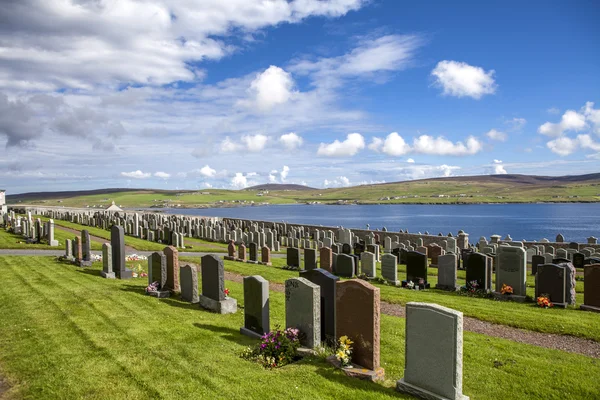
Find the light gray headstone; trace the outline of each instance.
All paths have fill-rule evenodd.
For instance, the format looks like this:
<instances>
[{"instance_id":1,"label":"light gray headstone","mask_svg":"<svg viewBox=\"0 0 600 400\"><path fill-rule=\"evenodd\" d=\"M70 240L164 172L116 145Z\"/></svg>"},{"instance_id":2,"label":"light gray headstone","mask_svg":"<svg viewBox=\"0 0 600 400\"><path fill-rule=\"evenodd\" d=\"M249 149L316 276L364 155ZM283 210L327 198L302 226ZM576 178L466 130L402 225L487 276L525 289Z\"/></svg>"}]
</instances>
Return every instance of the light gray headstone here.
<instances>
[{"instance_id":1,"label":"light gray headstone","mask_svg":"<svg viewBox=\"0 0 600 400\"><path fill-rule=\"evenodd\" d=\"M285 281L285 299L286 327L297 328L302 333L304 337L301 343L304 347L313 348L320 344L321 332L321 322L320 317L321 313L320 294L320 287L304 278L292 278Z\"/></svg>"},{"instance_id":2,"label":"light gray headstone","mask_svg":"<svg viewBox=\"0 0 600 400\"><path fill-rule=\"evenodd\" d=\"M453 254L446 255L438 256L438 282L435 287L448 290L456 290L457 266L457 257Z\"/></svg>"},{"instance_id":3,"label":"light gray headstone","mask_svg":"<svg viewBox=\"0 0 600 400\"><path fill-rule=\"evenodd\" d=\"M360 258L361 256L361 272L370 278L376 278L376 257L374 253L368 252L366 251L361 253Z\"/></svg>"}]
</instances>

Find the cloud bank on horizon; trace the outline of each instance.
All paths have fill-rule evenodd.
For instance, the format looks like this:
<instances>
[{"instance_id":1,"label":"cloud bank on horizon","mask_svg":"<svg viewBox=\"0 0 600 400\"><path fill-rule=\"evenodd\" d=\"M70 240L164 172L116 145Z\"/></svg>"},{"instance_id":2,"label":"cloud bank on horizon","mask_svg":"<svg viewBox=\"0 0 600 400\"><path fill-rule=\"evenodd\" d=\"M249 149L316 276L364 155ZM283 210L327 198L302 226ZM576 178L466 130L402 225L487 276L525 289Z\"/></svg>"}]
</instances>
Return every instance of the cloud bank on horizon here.
<instances>
[{"instance_id":1,"label":"cloud bank on horizon","mask_svg":"<svg viewBox=\"0 0 600 400\"><path fill-rule=\"evenodd\" d=\"M296 183L319 187L336 187L442 176L515 173L557 175L598 172L600 157L600 54L598 10L585 4L520 5L520 18L511 14L505 2L484 4L475 17L460 10L467 5L408 6L392 0L239 0L220 1L128 0L9 0L0 9L0 133L0 175L8 192L86 189L104 187L152 187L168 189L241 188L263 183ZM520 26L536 30L540 35L498 34L519 31ZM578 14L565 12L580 7Z\"/></svg>"}]
</instances>

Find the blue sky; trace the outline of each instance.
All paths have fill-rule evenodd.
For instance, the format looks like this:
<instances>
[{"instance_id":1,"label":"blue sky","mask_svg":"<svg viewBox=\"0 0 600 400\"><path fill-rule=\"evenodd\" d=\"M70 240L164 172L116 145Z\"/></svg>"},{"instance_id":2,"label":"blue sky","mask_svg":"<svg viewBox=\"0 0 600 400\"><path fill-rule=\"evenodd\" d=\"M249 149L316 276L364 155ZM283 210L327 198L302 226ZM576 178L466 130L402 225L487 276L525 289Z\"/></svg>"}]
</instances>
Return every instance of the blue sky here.
<instances>
[{"instance_id":1,"label":"blue sky","mask_svg":"<svg viewBox=\"0 0 600 400\"><path fill-rule=\"evenodd\" d=\"M168 189L241 188L267 182L302 183L318 188L447 176L510 173L561 175L599 172L600 155L600 5L595 1L509 2L403 2L388 0L171 1L167 0L37 1L8 2L0 11L4 26L0 31L0 133L2 185L9 193L113 187L139 187Z\"/></svg>"}]
</instances>

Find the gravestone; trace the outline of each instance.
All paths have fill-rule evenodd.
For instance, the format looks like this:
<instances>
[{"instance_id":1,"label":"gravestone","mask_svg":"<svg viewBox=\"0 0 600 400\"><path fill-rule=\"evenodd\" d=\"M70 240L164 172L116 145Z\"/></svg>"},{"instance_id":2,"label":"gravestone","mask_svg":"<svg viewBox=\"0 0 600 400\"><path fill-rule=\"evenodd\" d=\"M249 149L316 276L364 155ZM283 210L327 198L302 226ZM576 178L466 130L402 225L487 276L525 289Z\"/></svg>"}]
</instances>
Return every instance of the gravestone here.
<instances>
[{"instance_id":1,"label":"gravestone","mask_svg":"<svg viewBox=\"0 0 600 400\"><path fill-rule=\"evenodd\" d=\"M329 272L332 272L333 260L332 249L328 247L322 247L320 250L320 258L319 262L320 268L325 270Z\"/></svg>"},{"instance_id":2,"label":"gravestone","mask_svg":"<svg viewBox=\"0 0 600 400\"><path fill-rule=\"evenodd\" d=\"M86 230L81 230L81 247L82 255L81 260L79 263L79 267L87 267L92 266L91 253L91 244L89 232Z\"/></svg>"},{"instance_id":3,"label":"gravestone","mask_svg":"<svg viewBox=\"0 0 600 400\"><path fill-rule=\"evenodd\" d=\"M557 265L555 264L543 264L538 267L535 282L535 296L536 298L542 295L548 295L551 301L554 305L566 308L570 301L574 301L574 287L572 282L573 278L570 270L568 264ZM571 289L573 292L573 296L571 296Z\"/></svg>"},{"instance_id":4,"label":"gravestone","mask_svg":"<svg viewBox=\"0 0 600 400\"><path fill-rule=\"evenodd\" d=\"M546 257L542 255L534 255L533 257L532 255L531 266L531 274L534 275L537 273L537 269L539 265L546 264Z\"/></svg>"},{"instance_id":5,"label":"gravestone","mask_svg":"<svg viewBox=\"0 0 600 400\"><path fill-rule=\"evenodd\" d=\"M570 242L568 246L569 249L573 249L577 251L579 251L579 244L576 242Z\"/></svg>"},{"instance_id":6,"label":"gravestone","mask_svg":"<svg viewBox=\"0 0 600 400\"><path fill-rule=\"evenodd\" d=\"M439 289L455 291L457 288L456 280L457 278L457 256L454 254L446 254L438 257L438 282L435 287Z\"/></svg>"},{"instance_id":7,"label":"gravestone","mask_svg":"<svg viewBox=\"0 0 600 400\"><path fill-rule=\"evenodd\" d=\"M198 283L198 268L194 265L186 265L182 267L181 266L179 275L180 281L181 299L194 304L199 302Z\"/></svg>"},{"instance_id":8,"label":"gravestone","mask_svg":"<svg viewBox=\"0 0 600 400\"><path fill-rule=\"evenodd\" d=\"M47 230L46 235L47 233L47 239L48 243L51 247L55 247L59 245L58 241L54 239L54 220L50 219L47 224Z\"/></svg>"},{"instance_id":9,"label":"gravestone","mask_svg":"<svg viewBox=\"0 0 600 400\"><path fill-rule=\"evenodd\" d=\"M82 247L81 238L77 236L73 239L73 247L75 262L79 265L82 261Z\"/></svg>"},{"instance_id":10,"label":"gravestone","mask_svg":"<svg viewBox=\"0 0 600 400\"><path fill-rule=\"evenodd\" d=\"M133 271L126 268L125 252L124 237L124 231L122 226L117 225L113 225L111 229L111 241L112 251L113 271L118 279L130 279L133 275Z\"/></svg>"},{"instance_id":11,"label":"gravestone","mask_svg":"<svg viewBox=\"0 0 600 400\"><path fill-rule=\"evenodd\" d=\"M243 262L245 262L247 259L246 246L242 243L241 242L238 246L238 255L237 260Z\"/></svg>"},{"instance_id":12,"label":"gravestone","mask_svg":"<svg viewBox=\"0 0 600 400\"><path fill-rule=\"evenodd\" d=\"M73 252L73 243L71 239L66 239L65 242L65 256L66 260L70 261L74 261ZM112 270L112 265L111 268Z\"/></svg>"},{"instance_id":13,"label":"gravestone","mask_svg":"<svg viewBox=\"0 0 600 400\"><path fill-rule=\"evenodd\" d=\"M341 252L344 254L350 255L352 252L352 248L349 243L343 243Z\"/></svg>"},{"instance_id":14,"label":"gravestone","mask_svg":"<svg viewBox=\"0 0 600 400\"><path fill-rule=\"evenodd\" d=\"M258 244L254 242L251 242L249 245L249 262L253 263L257 263L258 261Z\"/></svg>"},{"instance_id":15,"label":"gravestone","mask_svg":"<svg viewBox=\"0 0 600 400\"><path fill-rule=\"evenodd\" d=\"M309 270L316 269L317 267L317 253L315 249L309 248L305 248L304 251L304 268L305 270Z\"/></svg>"},{"instance_id":16,"label":"gravestone","mask_svg":"<svg viewBox=\"0 0 600 400\"><path fill-rule=\"evenodd\" d=\"M361 261L360 259L361 267L361 273L365 275L368 278L376 278L376 255L371 252L366 251L361 253Z\"/></svg>"},{"instance_id":17,"label":"gravestone","mask_svg":"<svg viewBox=\"0 0 600 400\"><path fill-rule=\"evenodd\" d=\"M180 292L179 281L180 283L179 274L179 253L177 249L173 246L166 246L163 251L166 257L167 273L167 279L164 288L165 290L169 290L175 292Z\"/></svg>"},{"instance_id":18,"label":"gravestone","mask_svg":"<svg viewBox=\"0 0 600 400\"><path fill-rule=\"evenodd\" d=\"M263 246L261 249L261 264L265 265L270 266L272 265L271 260L271 251L269 247L267 246Z\"/></svg>"},{"instance_id":19,"label":"gravestone","mask_svg":"<svg viewBox=\"0 0 600 400\"><path fill-rule=\"evenodd\" d=\"M583 310L598 312L600 313L600 264L591 264L584 267L584 304L579 307Z\"/></svg>"},{"instance_id":20,"label":"gravestone","mask_svg":"<svg viewBox=\"0 0 600 400\"><path fill-rule=\"evenodd\" d=\"M393 254L385 254L382 256L381 267L381 276L385 279L391 284L396 286L400 284L400 281L398 280L397 261L397 257Z\"/></svg>"},{"instance_id":21,"label":"gravestone","mask_svg":"<svg viewBox=\"0 0 600 400\"><path fill-rule=\"evenodd\" d=\"M492 289L492 275L493 271L492 262L492 258L482 253L473 253L469 255L466 271L466 282L477 281L478 288L481 290L487 291Z\"/></svg>"},{"instance_id":22,"label":"gravestone","mask_svg":"<svg viewBox=\"0 0 600 400\"><path fill-rule=\"evenodd\" d=\"M288 247L287 250L287 266L299 268L300 266L300 253L298 248L294 247Z\"/></svg>"},{"instance_id":23,"label":"gravestone","mask_svg":"<svg viewBox=\"0 0 600 400\"><path fill-rule=\"evenodd\" d=\"M148 281L149 285L154 282L158 282L157 290L148 292L150 295L161 298L168 297L170 296L170 292L166 286L168 273L167 272L167 262L166 257L163 253L155 252L148 257Z\"/></svg>"},{"instance_id":24,"label":"gravestone","mask_svg":"<svg viewBox=\"0 0 600 400\"><path fill-rule=\"evenodd\" d=\"M112 259L112 246L108 243L104 243L102 247L102 253L103 269L101 272L101 276L108 279L114 279L115 275L112 269L113 268Z\"/></svg>"},{"instance_id":25,"label":"gravestone","mask_svg":"<svg viewBox=\"0 0 600 400\"><path fill-rule=\"evenodd\" d=\"M285 302L286 328L296 328L302 333L301 338L301 344L306 347L311 349L320 345L321 335L321 320L320 287L305 278L300 277L298 278L292 278L285 281Z\"/></svg>"},{"instance_id":26,"label":"gravestone","mask_svg":"<svg viewBox=\"0 0 600 400\"><path fill-rule=\"evenodd\" d=\"M511 297L515 300L523 300L526 295L526 255L523 248L510 246L500 246L497 251L496 284L496 293L500 293L503 284L513 287L513 294L510 296L503 295L506 297Z\"/></svg>"},{"instance_id":27,"label":"gravestone","mask_svg":"<svg viewBox=\"0 0 600 400\"><path fill-rule=\"evenodd\" d=\"M428 246L428 255L431 260L431 266L436 267L437 267L438 263L438 258L443 255L445 254L445 250L443 249L438 245L434 243L433 245Z\"/></svg>"},{"instance_id":28,"label":"gravestone","mask_svg":"<svg viewBox=\"0 0 600 400\"><path fill-rule=\"evenodd\" d=\"M335 345L338 338L336 335L336 283L340 278L323 269L315 269L313 270L300 272L300 277L304 278L320 287L321 325L321 341L325 342L329 345Z\"/></svg>"},{"instance_id":29,"label":"gravestone","mask_svg":"<svg viewBox=\"0 0 600 400\"><path fill-rule=\"evenodd\" d=\"M580 269L584 268L585 256L583 253L578 252L573 254L573 259L572 259L574 267L576 268L580 268Z\"/></svg>"},{"instance_id":30,"label":"gravestone","mask_svg":"<svg viewBox=\"0 0 600 400\"><path fill-rule=\"evenodd\" d=\"M556 238L555 242L559 243L563 243L564 241L565 240L563 235L559 233L556 237Z\"/></svg>"},{"instance_id":31,"label":"gravestone","mask_svg":"<svg viewBox=\"0 0 600 400\"><path fill-rule=\"evenodd\" d=\"M237 313L237 301L233 298L229 297L225 295L224 272L224 265L221 259L214 255L204 255L201 260L202 288L202 293L199 298L199 303L201 307L220 314Z\"/></svg>"},{"instance_id":32,"label":"gravestone","mask_svg":"<svg viewBox=\"0 0 600 400\"><path fill-rule=\"evenodd\" d=\"M375 373L378 379L383 377L383 370L380 366L380 289L364 281L354 279L350 280L337 282L336 305L337 309L336 330L337 337L346 336L354 342L353 347L352 362Z\"/></svg>"},{"instance_id":33,"label":"gravestone","mask_svg":"<svg viewBox=\"0 0 600 400\"><path fill-rule=\"evenodd\" d=\"M259 275L244 277L243 283L244 291L244 327L240 327L240 333L253 338L259 338L265 333L270 332L269 309L269 282Z\"/></svg>"},{"instance_id":34,"label":"gravestone","mask_svg":"<svg viewBox=\"0 0 600 400\"><path fill-rule=\"evenodd\" d=\"M356 274L355 265L355 259L350 255L342 253L337 255L335 270L334 269L335 274L341 277L346 277L351 278Z\"/></svg>"},{"instance_id":35,"label":"gravestone","mask_svg":"<svg viewBox=\"0 0 600 400\"><path fill-rule=\"evenodd\" d=\"M226 259L231 260L235 260L236 256L236 250L235 245L233 240L230 240L228 246L228 254L226 257Z\"/></svg>"},{"instance_id":36,"label":"gravestone","mask_svg":"<svg viewBox=\"0 0 600 400\"><path fill-rule=\"evenodd\" d=\"M423 279L423 285L418 284L423 288L429 288L429 284L427 281L427 256L426 254L414 251L410 251L407 253L406 270L406 282L411 281L417 285L420 280Z\"/></svg>"},{"instance_id":37,"label":"gravestone","mask_svg":"<svg viewBox=\"0 0 600 400\"><path fill-rule=\"evenodd\" d=\"M463 340L463 313L436 304L409 302L406 307L405 369L403 378L397 382L396 389L401 392L428 399L438 399L469 400L462 392Z\"/></svg>"}]
</instances>

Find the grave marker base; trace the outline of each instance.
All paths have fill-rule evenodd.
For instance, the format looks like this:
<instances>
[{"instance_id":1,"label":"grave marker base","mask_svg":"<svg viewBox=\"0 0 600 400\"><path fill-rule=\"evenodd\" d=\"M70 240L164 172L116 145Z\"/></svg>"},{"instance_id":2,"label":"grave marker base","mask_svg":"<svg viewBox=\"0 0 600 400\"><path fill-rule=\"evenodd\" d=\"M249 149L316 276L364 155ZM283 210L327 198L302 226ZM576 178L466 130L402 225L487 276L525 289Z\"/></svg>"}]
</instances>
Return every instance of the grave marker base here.
<instances>
[{"instance_id":1,"label":"grave marker base","mask_svg":"<svg viewBox=\"0 0 600 400\"><path fill-rule=\"evenodd\" d=\"M593 306L587 305L582 305L581 304L580 309L586 311L590 311L600 313L600 307Z\"/></svg>"},{"instance_id":2,"label":"grave marker base","mask_svg":"<svg viewBox=\"0 0 600 400\"><path fill-rule=\"evenodd\" d=\"M237 300L228 297L225 300L219 301L212 299L201 294L199 298L199 303L202 308L212 311L219 314L237 313Z\"/></svg>"},{"instance_id":3,"label":"grave marker base","mask_svg":"<svg viewBox=\"0 0 600 400\"><path fill-rule=\"evenodd\" d=\"M244 327L241 327L240 329L240 333L246 336L256 339L261 339L262 337L262 335Z\"/></svg>"},{"instance_id":4,"label":"grave marker base","mask_svg":"<svg viewBox=\"0 0 600 400\"><path fill-rule=\"evenodd\" d=\"M403 377L402 379L398 380L396 384L396 389L398 392L405 393L409 394L413 396L428 400L469 400L469 397L458 393L458 395L452 399L436 394L425 389L415 386L404 381Z\"/></svg>"},{"instance_id":5,"label":"grave marker base","mask_svg":"<svg viewBox=\"0 0 600 400\"><path fill-rule=\"evenodd\" d=\"M234 257L228 256L224 256L223 259L225 260L234 261L238 260Z\"/></svg>"},{"instance_id":6,"label":"grave marker base","mask_svg":"<svg viewBox=\"0 0 600 400\"><path fill-rule=\"evenodd\" d=\"M258 262L258 264L268 266L272 266L272 263L268 262L270 263L262 262Z\"/></svg>"},{"instance_id":7,"label":"grave marker base","mask_svg":"<svg viewBox=\"0 0 600 400\"><path fill-rule=\"evenodd\" d=\"M91 267L92 265L92 261L84 261L82 260L78 262L79 267Z\"/></svg>"},{"instance_id":8,"label":"grave marker base","mask_svg":"<svg viewBox=\"0 0 600 400\"><path fill-rule=\"evenodd\" d=\"M54 240L50 241L49 245L52 247L56 247L59 246L59 242L57 240Z\"/></svg>"},{"instance_id":9,"label":"grave marker base","mask_svg":"<svg viewBox=\"0 0 600 400\"><path fill-rule=\"evenodd\" d=\"M114 279L116 278L114 272L107 273L103 271L101 271L101 275L103 278L110 279Z\"/></svg>"},{"instance_id":10,"label":"grave marker base","mask_svg":"<svg viewBox=\"0 0 600 400\"><path fill-rule=\"evenodd\" d=\"M526 296L512 295L503 294L498 292L492 292L492 296L493 295L495 299L506 301L510 301L521 302L521 303L526 301Z\"/></svg>"},{"instance_id":11,"label":"grave marker base","mask_svg":"<svg viewBox=\"0 0 600 400\"><path fill-rule=\"evenodd\" d=\"M169 290L161 290L157 291L151 291L147 292L147 294L153 297L162 298L166 298L170 297L171 293Z\"/></svg>"},{"instance_id":12,"label":"grave marker base","mask_svg":"<svg viewBox=\"0 0 600 400\"><path fill-rule=\"evenodd\" d=\"M327 361L335 367L342 370L347 376L364 380L367 380L375 382L376 381L384 380L385 373L383 368L379 368L375 370L370 370L356 364L352 364L352 368L346 367L341 367L341 363L337 359L335 355L327 357Z\"/></svg>"}]
</instances>

